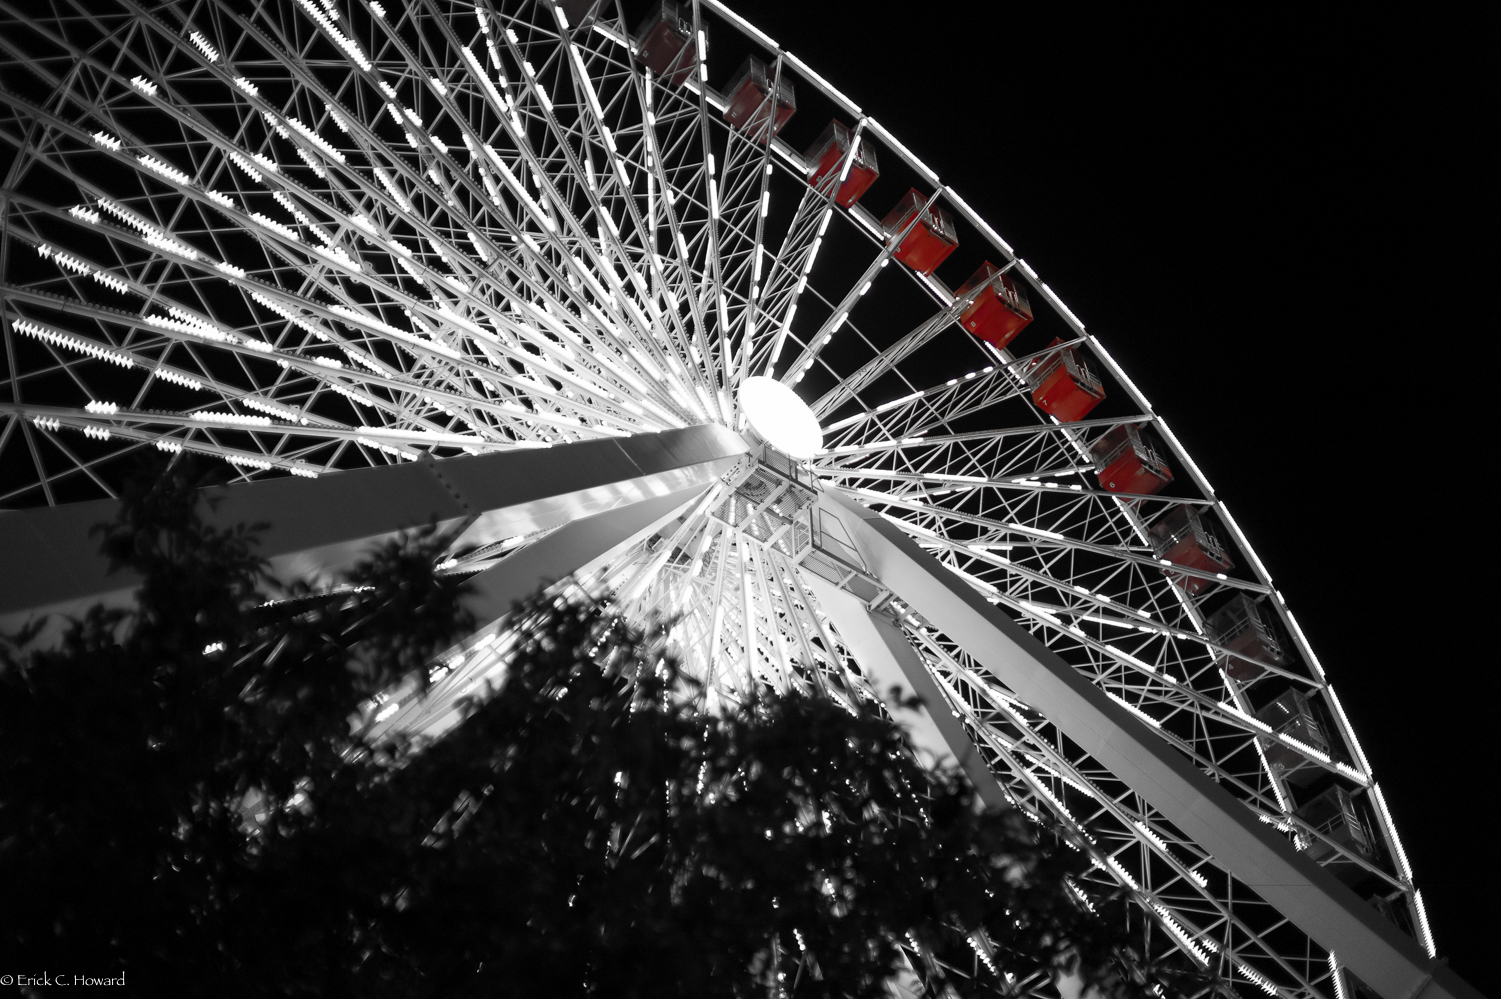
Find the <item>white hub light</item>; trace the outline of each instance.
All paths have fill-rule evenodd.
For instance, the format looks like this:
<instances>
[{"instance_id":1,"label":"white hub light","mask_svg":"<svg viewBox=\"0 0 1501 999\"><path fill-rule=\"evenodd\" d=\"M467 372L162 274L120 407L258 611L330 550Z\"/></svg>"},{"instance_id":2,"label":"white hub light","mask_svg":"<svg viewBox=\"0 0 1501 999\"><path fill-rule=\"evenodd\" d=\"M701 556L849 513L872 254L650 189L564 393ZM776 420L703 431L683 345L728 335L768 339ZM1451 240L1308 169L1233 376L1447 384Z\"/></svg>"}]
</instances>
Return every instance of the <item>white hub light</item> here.
<instances>
[{"instance_id":1,"label":"white hub light","mask_svg":"<svg viewBox=\"0 0 1501 999\"><path fill-rule=\"evenodd\" d=\"M816 417L808 406L786 385L770 377L754 376L745 380L739 390L739 401L749 423L760 436L774 447L797 459L809 459L822 449L823 436Z\"/></svg>"}]
</instances>

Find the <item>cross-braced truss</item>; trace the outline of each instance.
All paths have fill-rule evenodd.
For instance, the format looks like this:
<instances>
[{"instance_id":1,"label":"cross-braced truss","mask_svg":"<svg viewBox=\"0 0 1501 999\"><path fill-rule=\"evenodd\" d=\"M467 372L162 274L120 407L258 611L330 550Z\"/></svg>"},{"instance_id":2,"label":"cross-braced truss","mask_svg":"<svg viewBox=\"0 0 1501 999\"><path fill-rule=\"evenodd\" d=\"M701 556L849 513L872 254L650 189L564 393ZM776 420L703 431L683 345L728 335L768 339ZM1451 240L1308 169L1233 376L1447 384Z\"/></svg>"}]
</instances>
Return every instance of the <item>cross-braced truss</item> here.
<instances>
[{"instance_id":1,"label":"cross-braced truss","mask_svg":"<svg viewBox=\"0 0 1501 999\"><path fill-rule=\"evenodd\" d=\"M812 501L818 489L839 488L887 517L1280 831L1340 868L1432 949L1422 904L1377 784L1317 659L1231 516L1159 417L1096 340L983 220L882 128L800 62L717 2L691 5L692 36L663 76L636 62L630 28L613 0L572 21L550 2L309 0L80 3L0 1L4 379L0 416L0 505L17 508L113 494L123 460L143 446L228 460L242 477L297 475L719 423L743 429L735 391L745 377L770 373L799 388L825 426L825 452L801 465L768 451L716 487L675 522L612 563L600 582L628 608L679 615L677 642L717 697L738 698L758 682L858 697L865 680L805 582L812 573L897 618L1014 801L1076 827L1102 882L1134 892L1155 941L1234 982L1291 997L1342 994L1335 961L933 627L896 601ZM838 204L839 172L809 184L810 164L784 140L728 126L704 30L730 50L755 52L805 103L850 118L854 142L876 143L889 175L907 175L1045 308L1012 350L995 350L955 322L972 299L893 260L898 241L864 206ZM1112 415L1060 424L1037 407L1027 373L1058 350L1055 337L1103 373ZM1103 487L1092 446L1128 422L1157 435L1178 478L1169 496L1116 493ZM1187 505L1235 568L1165 564L1150 529ZM1212 610L1243 594L1285 639L1277 661L1249 654L1208 623ZM1299 808L1333 787L1346 793L1366 839L1304 817ZM1279 729L1264 720L1268 704L1292 690L1308 700L1307 728ZM479 569L534 539L528 536L454 554L453 571ZM495 641L450 664L452 683L488 667L505 649Z\"/></svg>"}]
</instances>

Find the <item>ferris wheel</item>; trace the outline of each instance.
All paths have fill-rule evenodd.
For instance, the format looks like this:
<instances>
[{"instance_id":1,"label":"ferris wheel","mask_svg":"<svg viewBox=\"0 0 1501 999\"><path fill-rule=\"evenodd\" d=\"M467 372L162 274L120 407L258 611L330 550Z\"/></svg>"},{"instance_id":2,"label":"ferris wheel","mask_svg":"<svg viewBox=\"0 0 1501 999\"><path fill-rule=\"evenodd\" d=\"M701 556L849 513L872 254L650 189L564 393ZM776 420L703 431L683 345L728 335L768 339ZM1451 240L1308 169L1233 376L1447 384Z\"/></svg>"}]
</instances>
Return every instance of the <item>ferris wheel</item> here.
<instances>
[{"instance_id":1,"label":"ferris wheel","mask_svg":"<svg viewBox=\"0 0 1501 999\"><path fill-rule=\"evenodd\" d=\"M1434 957L1424 904L1378 784L1319 661L1229 512L1151 404L1028 263L873 116L718 0L675 3L308 0L19 4L4 0L0 38L5 388L0 400L0 508L0 525L36 524L38 571L0 614L97 594L46 582L75 505L108 499L139 449L205 454L235 469L229 510L274 511L288 525L281 567L316 573L354 543L439 510L462 531L441 568L475 578L494 620L442 660L430 696L393 694L373 709L379 723L437 734L453 722L455 698L504 671L509 600L558 578L608 594L629 614L672 614L678 651L714 700L743 698L759 683L850 699L904 686L926 705L905 715L919 751L960 760L984 799L1047 815L1071 829L1099 884L1131 893L1159 951L1176 950L1241 993L1345 999L1362 983L1381 996L1471 995Z\"/></svg>"}]
</instances>

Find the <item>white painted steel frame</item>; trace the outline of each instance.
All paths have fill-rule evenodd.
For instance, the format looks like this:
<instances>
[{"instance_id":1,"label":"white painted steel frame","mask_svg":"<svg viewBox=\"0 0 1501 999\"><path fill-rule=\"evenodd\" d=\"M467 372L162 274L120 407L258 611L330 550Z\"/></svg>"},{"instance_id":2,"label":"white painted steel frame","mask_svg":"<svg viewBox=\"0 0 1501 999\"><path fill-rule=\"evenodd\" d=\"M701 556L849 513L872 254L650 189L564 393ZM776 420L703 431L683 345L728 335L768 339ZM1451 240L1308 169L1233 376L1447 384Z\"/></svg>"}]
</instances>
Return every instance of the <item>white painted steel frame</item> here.
<instances>
[{"instance_id":1,"label":"white painted steel frame","mask_svg":"<svg viewBox=\"0 0 1501 999\"><path fill-rule=\"evenodd\" d=\"M1294 845L1254 819L1235 798L1147 727L1129 708L1085 678L885 519L830 489L818 499L820 513L841 518L870 573L921 616L968 651L1014 695L1050 720L1058 729L1142 797L1168 822L1330 951L1383 996L1476 996L1480 995L1446 968L1436 967L1421 948L1331 874L1299 852ZM896 643L888 637L877 650L872 638L853 638L859 624L857 611L830 612L850 630L856 656L873 662ZM911 660L901 663L904 675L935 690L925 699L930 715L942 718L950 704ZM930 723L933 734L958 758L968 758L971 738L954 724L945 731ZM848 599L826 601L825 607L838 607ZM987 772L976 783L988 791Z\"/></svg>"},{"instance_id":2,"label":"white painted steel frame","mask_svg":"<svg viewBox=\"0 0 1501 999\"><path fill-rule=\"evenodd\" d=\"M357 560L370 546L401 531L430 524L455 533L454 548L480 550L475 567L484 559L484 549L506 539L535 537L559 529L596 522L592 519L670 496L673 510L720 479L749 452L742 438L723 427L712 424L652 434L563 445L555 456L546 450L525 450L363 469L323 476L318 480L275 478L207 490L204 520L219 527L261 522L256 551L278 575L314 582L328 579ZM112 571L91 528L115 520L120 504L114 499L19 511L0 511L0 565L29 567L28 571L0 573L0 629L13 629L34 614L77 614L93 602L127 600L140 578L128 569ZM492 621L544 579L554 581L577 570L603 551L571 564L541 563L530 584L490 592L491 569L477 575L476 610Z\"/></svg>"},{"instance_id":3,"label":"white painted steel frame","mask_svg":"<svg viewBox=\"0 0 1501 999\"><path fill-rule=\"evenodd\" d=\"M1042 329L1077 348L1126 406L1120 415L1058 426L1032 404L1024 366L1049 354L1039 337L996 352L953 323L962 306L939 275L921 277L890 261L891 238L870 209L893 194L886 179L848 210L834 203L837 176L812 189L801 154L779 136L762 145L728 127L714 82L728 67L691 42L696 69L687 87L668 86L635 63L619 4L604 2L580 25L549 3L429 0L385 7L367 0L94 4L0 0L0 149L10 150L0 185L0 318L6 350L0 413L0 507L114 496L120 461L144 445L223 458L249 481L390 466L427 458L514 453L713 423L741 427L734 389L746 375L768 373L800 385L825 425L827 451L802 467L769 452L608 560L589 580L634 612L681 612L677 641L713 699L741 697L757 681L859 698L868 685L827 602L833 586L886 613L892 594L812 513L817 492L836 488L868 505L1199 768L1292 843L1322 844L1372 877L1433 953L1421 899L1381 793L1322 668L1235 521L1159 416L1091 333L992 228L875 119L718 0L692 3L694 25L742 34L798 93L804 115L842 113L901 188L914 184L957 219L961 236L1027 285ZM1007 795L1075 826L1098 846L1098 881L1132 887L1159 933L1153 939L1236 982L1286 996L1336 996L1341 962L1225 869L1225 865L990 673L956 637L919 620L902 627ZM1243 656L1212 637L1205 598L1185 593L1175 576L1256 597L1288 634L1289 659L1241 682L1225 670ZM1099 488L1088 447L1123 421L1161 437L1179 486L1175 498L1115 495ZM1275 749L1355 795L1379 848L1355 854L1298 819L1299 791L1266 762ZM1162 567L1148 528L1177 503L1203 512L1239 567L1224 574ZM1324 749L1268 732L1253 711L1267 689L1303 691L1331 723ZM453 553L451 571L501 570L517 551L542 564L549 534L498 531ZM909 322L868 305L872 288L907 303Z\"/></svg>"}]
</instances>

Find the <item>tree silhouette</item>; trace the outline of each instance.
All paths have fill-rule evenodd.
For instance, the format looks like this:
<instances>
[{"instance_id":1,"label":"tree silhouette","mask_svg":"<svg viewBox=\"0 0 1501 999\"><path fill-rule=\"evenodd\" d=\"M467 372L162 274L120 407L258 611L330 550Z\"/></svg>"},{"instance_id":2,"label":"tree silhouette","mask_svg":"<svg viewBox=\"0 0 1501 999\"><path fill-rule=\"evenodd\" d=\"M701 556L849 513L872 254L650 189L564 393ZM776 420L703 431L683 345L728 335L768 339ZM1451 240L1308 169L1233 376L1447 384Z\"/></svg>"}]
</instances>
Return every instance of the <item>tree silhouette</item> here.
<instances>
[{"instance_id":1,"label":"tree silhouette","mask_svg":"<svg viewBox=\"0 0 1501 999\"><path fill-rule=\"evenodd\" d=\"M377 547L335 589L277 588L254 551L254 528L214 529L201 518L203 473L180 460L130 487L117 522L102 528L104 552L145 577L133 610L91 609L53 650L28 649L29 635L13 636L0 651L0 874L10 900L0 913L4 967L126 974L128 984L162 994L373 996L886 996L892 980L931 996L1015 994L1069 973L1104 996L1126 996L1203 983L1187 969L1145 965L1140 930L1121 898L1080 895L1085 858L1054 828L1018 813L982 810L959 774L922 768L879 706L771 690L712 711L667 649L667 622L635 626L587 599L535 599L514 611L516 641L504 684L466 703L467 721L435 744L373 739L354 719L373 695L415 675L423 683L431 656L475 625L463 608L464 584L434 573L445 539L429 527Z\"/></svg>"}]
</instances>

